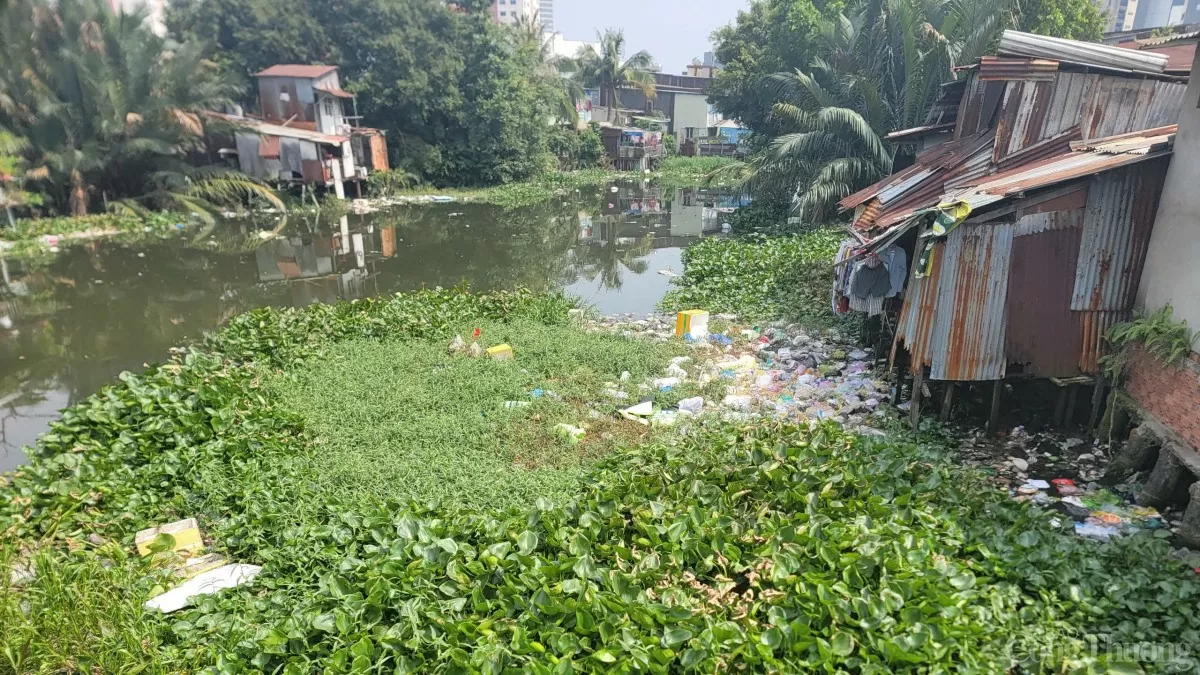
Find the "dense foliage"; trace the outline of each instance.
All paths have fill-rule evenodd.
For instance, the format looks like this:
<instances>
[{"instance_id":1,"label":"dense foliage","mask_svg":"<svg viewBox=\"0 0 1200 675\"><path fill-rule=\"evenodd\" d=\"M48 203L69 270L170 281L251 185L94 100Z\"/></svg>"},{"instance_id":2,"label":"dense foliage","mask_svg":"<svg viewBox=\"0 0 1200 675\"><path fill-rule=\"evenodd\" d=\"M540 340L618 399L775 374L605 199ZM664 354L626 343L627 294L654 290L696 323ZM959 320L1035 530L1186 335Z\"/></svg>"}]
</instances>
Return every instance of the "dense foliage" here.
<instances>
[{"instance_id":1,"label":"dense foliage","mask_svg":"<svg viewBox=\"0 0 1200 675\"><path fill-rule=\"evenodd\" d=\"M468 338L479 328L482 345L510 344L519 356L520 368L509 362L446 355L444 343L351 341L335 346L316 363L282 374L271 381L271 392L288 409L300 414L322 447L310 474L324 492L363 505L382 498L493 508L524 505L543 497L563 502L575 493L583 470L610 450L616 438L636 439L645 428L635 423L613 420L619 401L604 394L606 381L625 388L627 397L641 395L633 383L656 377L682 349L677 345L648 345L612 335L586 333L570 326L549 326L520 320L506 323L476 321L463 323L455 332ZM555 430L560 423L591 429L579 444L566 443ZM622 371L631 373L630 383L619 383Z\"/></svg>"},{"instance_id":2,"label":"dense foliage","mask_svg":"<svg viewBox=\"0 0 1200 675\"><path fill-rule=\"evenodd\" d=\"M833 258L843 237L837 229L811 229L794 236L766 237L753 236L734 239L706 239L683 252L684 274L673 282L678 286L668 292L661 304L667 310L703 308L715 312L731 312L747 318L766 319L780 317L823 324L833 321L829 295Z\"/></svg>"},{"instance_id":3,"label":"dense foliage","mask_svg":"<svg viewBox=\"0 0 1200 675\"><path fill-rule=\"evenodd\" d=\"M1085 40L1099 39L1104 19L1094 4L1083 0L1002 1L851 0L843 3L806 0L757 0L736 22L716 33L716 56L727 66L714 81L713 100L719 110L756 132L760 148L744 174L758 199L792 203L806 221L826 219L840 198L890 173L896 155L910 150L885 144L881 138L890 131L922 125L942 83L956 78L951 67L969 63L988 51L1004 28L1014 28Z\"/></svg>"},{"instance_id":4,"label":"dense foliage","mask_svg":"<svg viewBox=\"0 0 1200 675\"><path fill-rule=\"evenodd\" d=\"M173 35L213 44L213 57L235 72L250 75L276 63L325 63L339 65L344 88L357 94L357 111L368 125L386 129L393 164L437 185L482 185L526 179L554 165L548 142L555 129L552 120L563 98L562 81L553 67L547 68L548 54L538 33L494 25L488 20L489 8L483 3L458 3L453 7L439 0L356 0L337 4L309 1L281 5L267 0L172 0L167 9L167 23ZM249 102L255 99L248 88L243 92Z\"/></svg>"},{"instance_id":5,"label":"dense foliage","mask_svg":"<svg viewBox=\"0 0 1200 675\"><path fill-rule=\"evenodd\" d=\"M15 671L208 672L559 672L725 670L896 672L940 670L1040 672L1130 670L1118 660L1133 652L1153 671L1196 664L1129 649L1144 643L1184 647L1200 642L1200 586L1193 572L1171 557L1166 538L1146 533L1103 545L1065 535L1046 513L991 490L929 449L901 442L873 443L831 427L714 424L620 452L601 463L570 501L539 499L511 509L462 510L431 504L345 500L316 487L310 470L321 449L303 420L283 407L262 378L324 361L347 341L394 342L428 338L439 354L452 331L477 319L537 321L564 326L569 305L560 297L435 291L371 301L284 311L259 310L237 317L219 334L140 375L130 375L67 411L33 452L31 465L5 478L0 519L0 660ZM216 547L234 560L265 566L255 585L203 599L194 607L161 620L139 608L160 575L125 552L137 528L186 515L198 516ZM9 572L30 562L28 549L40 545L33 578L13 586Z\"/></svg>"},{"instance_id":6,"label":"dense foliage","mask_svg":"<svg viewBox=\"0 0 1200 675\"><path fill-rule=\"evenodd\" d=\"M0 128L22 139L20 154L25 163L25 189L43 194L48 212L85 215L103 205L118 203L129 210L173 208L209 215L220 206L255 196L279 205L272 191L243 176L218 168L195 169L189 160L204 149L202 110L218 108L241 90L237 83L204 56L202 45L193 41L175 45L155 35L145 21L145 10L113 12L104 0L13 0L0 6Z\"/></svg>"}]
</instances>

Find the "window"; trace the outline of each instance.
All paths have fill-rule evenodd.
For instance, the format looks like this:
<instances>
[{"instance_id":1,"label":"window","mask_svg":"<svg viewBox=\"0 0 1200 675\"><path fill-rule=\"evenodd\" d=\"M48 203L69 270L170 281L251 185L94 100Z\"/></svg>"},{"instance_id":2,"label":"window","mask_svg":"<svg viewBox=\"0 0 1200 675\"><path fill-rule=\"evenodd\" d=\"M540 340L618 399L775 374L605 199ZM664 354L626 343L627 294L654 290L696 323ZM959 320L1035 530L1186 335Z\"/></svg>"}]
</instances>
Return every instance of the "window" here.
<instances>
[{"instance_id":1,"label":"window","mask_svg":"<svg viewBox=\"0 0 1200 675\"><path fill-rule=\"evenodd\" d=\"M505 11L500 11L500 16L503 17L507 16L507 12Z\"/></svg>"}]
</instances>

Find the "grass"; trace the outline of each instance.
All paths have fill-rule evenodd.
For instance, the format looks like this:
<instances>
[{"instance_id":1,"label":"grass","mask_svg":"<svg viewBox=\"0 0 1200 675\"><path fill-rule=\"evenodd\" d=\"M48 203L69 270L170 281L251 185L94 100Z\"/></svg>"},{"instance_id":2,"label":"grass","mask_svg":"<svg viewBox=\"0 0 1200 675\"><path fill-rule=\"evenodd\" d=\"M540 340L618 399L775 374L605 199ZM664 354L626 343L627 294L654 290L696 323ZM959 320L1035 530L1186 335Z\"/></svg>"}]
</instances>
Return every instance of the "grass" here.
<instances>
[{"instance_id":1,"label":"grass","mask_svg":"<svg viewBox=\"0 0 1200 675\"><path fill-rule=\"evenodd\" d=\"M181 655L159 648L169 637L170 630L156 617L141 608L141 599L150 593L158 578L148 564L131 558L122 547L110 543L97 550L66 552L43 549L31 556L20 556L15 541L0 542L0 650L0 672L25 673L138 673L177 672L185 670ZM9 573L19 558L22 567L35 569L36 575L15 586Z\"/></svg>"},{"instance_id":2,"label":"grass","mask_svg":"<svg viewBox=\"0 0 1200 675\"><path fill-rule=\"evenodd\" d=\"M326 493L362 503L380 499L438 501L477 508L527 506L540 497L563 500L576 493L580 474L593 460L608 453L618 439L636 439L646 427L630 422L612 422L616 401L604 397L605 382L617 383L623 370L633 375L624 387L636 402L636 383L660 374L681 345L650 345L614 335L585 333L574 328L522 321L511 323L463 323L458 332L469 337L474 327L482 329L482 345L512 344L517 358L508 362L446 353L446 341L389 342L353 341L339 344L319 361L276 377L268 387L284 407L300 415L319 443L311 473ZM554 428L561 423L587 428L589 434L577 445L562 439ZM505 408L509 401L529 403L523 407ZM547 392L535 398L534 390Z\"/></svg>"}]
</instances>

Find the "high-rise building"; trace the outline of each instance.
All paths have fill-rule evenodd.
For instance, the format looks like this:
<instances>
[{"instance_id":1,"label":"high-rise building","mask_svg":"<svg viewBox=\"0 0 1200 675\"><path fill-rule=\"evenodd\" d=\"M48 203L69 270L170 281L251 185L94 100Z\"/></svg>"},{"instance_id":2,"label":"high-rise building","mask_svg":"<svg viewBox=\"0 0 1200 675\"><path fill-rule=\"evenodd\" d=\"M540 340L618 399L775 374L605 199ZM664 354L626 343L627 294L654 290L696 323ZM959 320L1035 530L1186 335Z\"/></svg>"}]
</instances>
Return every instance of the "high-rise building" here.
<instances>
[{"instance_id":1,"label":"high-rise building","mask_svg":"<svg viewBox=\"0 0 1200 675\"><path fill-rule=\"evenodd\" d=\"M549 33L554 33L554 0L539 0L539 16L544 32Z\"/></svg>"},{"instance_id":2,"label":"high-rise building","mask_svg":"<svg viewBox=\"0 0 1200 675\"><path fill-rule=\"evenodd\" d=\"M539 13L539 0L493 0L491 7L492 20L496 23L505 24L515 24L522 18L532 18Z\"/></svg>"}]
</instances>

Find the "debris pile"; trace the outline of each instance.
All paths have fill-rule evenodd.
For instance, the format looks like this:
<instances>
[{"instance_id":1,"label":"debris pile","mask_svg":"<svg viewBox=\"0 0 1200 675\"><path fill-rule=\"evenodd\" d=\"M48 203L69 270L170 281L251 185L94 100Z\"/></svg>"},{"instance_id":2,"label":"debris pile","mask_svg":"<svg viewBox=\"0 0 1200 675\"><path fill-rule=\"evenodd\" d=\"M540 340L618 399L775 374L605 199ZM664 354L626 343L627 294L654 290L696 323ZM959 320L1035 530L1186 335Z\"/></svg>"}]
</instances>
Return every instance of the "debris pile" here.
<instances>
[{"instance_id":1,"label":"debris pile","mask_svg":"<svg viewBox=\"0 0 1200 675\"><path fill-rule=\"evenodd\" d=\"M582 321L585 329L612 332L635 338L667 341L683 330L693 356L676 358L661 376L641 385L642 393L665 392L687 385L704 392L678 401L674 410L649 411L635 406L624 411L626 417L671 425L679 415L718 414L731 418L764 417L799 420L833 420L861 433L881 435L877 427L887 415L881 403L889 397L891 386L871 374L876 364L869 350L858 349L836 331L810 332L798 325L778 322L765 326L739 324L735 315L715 315L709 323L692 311L676 317L656 315L645 318L614 316ZM609 383L608 394L619 399L624 392L614 383Z\"/></svg>"}]
</instances>

